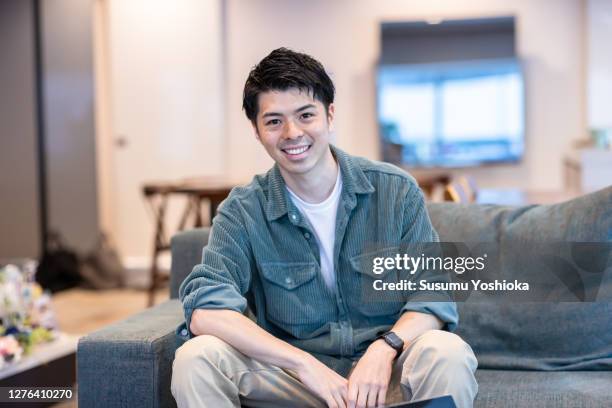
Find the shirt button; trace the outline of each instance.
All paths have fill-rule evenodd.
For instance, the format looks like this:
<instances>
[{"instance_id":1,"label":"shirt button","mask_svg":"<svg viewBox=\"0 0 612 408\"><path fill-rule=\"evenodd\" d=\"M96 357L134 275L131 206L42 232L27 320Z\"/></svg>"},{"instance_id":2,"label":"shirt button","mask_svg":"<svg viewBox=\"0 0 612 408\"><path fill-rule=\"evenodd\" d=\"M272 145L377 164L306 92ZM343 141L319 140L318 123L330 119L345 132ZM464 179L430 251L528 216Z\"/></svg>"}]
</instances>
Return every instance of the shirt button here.
<instances>
[{"instance_id":1,"label":"shirt button","mask_svg":"<svg viewBox=\"0 0 612 408\"><path fill-rule=\"evenodd\" d=\"M290 277L286 277L285 282L285 283L290 284L294 283L293 282L293 279Z\"/></svg>"},{"instance_id":2,"label":"shirt button","mask_svg":"<svg viewBox=\"0 0 612 408\"><path fill-rule=\"evenodd\" d=\"M306 239L310 239L310 235L311 237L310 233L306 232L305 231L304 236Z\"/></svg>"},{"instance_id":3,"label":"shirt button","mask_svg":"<svg viewBox=\"0 0 612 408\"><path fill-rule=\"evenodd\" d=\"M182 329L181 331L181 335L183 336L187 336L188 334L188 333L187 329Z\"/></svg>"},{"instance_id":4,"label":"shirt button","mask_svg":"<svg viewBox=\"0 0 612 408\"><path fill-rule=\"evenodd\" d=\"M297 220L297 215L293 214L290 215L292 216L290 216L293 221Z\"/></svg>"}]
</instances>

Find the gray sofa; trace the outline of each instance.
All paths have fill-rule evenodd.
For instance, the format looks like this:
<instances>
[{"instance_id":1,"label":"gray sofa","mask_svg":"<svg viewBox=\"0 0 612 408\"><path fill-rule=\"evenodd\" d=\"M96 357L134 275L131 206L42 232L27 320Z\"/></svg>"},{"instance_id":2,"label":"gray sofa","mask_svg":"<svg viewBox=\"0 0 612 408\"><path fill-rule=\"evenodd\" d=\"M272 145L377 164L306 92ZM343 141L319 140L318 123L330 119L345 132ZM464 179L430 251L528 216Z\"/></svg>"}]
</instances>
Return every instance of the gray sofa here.
<instances>
[{"instance_id":1,"label":"gray sofa","mask_svg":"<svg viewBox=\"0 0 612 408\"><path fill-rule=\"evenodd\" d=\"M475 402L475 407L612 407L612 301L608 298L597 302L579 303L541 303L519 304L459 303L460 321L458 332L473 348L479 360L478 379L479 393ZM171 300L84 337L79 342L77 356L79 406L85 407L176 407L169 388L173 356L179 341L173 332L183 319L181 303L176 299L180 283L200 259L202 249L208 239L208 230L200 229L181 233L172 238ZM516 208L487 205L427 204L431 218L443 241L495 241L524 236L539 240L612 242L612 187L562 204ZM606 269L612 272L612 255Z\"/></svg>"}]
</instances>

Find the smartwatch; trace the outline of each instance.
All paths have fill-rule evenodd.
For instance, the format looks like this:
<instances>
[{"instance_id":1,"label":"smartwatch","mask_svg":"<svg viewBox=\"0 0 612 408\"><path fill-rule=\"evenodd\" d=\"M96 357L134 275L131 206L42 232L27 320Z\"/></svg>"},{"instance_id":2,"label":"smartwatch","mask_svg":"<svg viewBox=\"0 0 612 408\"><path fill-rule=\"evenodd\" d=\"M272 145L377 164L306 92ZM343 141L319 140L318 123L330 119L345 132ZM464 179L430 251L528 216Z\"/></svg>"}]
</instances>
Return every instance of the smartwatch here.
<instances>
[{"instance_id":1,"label":"smartwatch","mask_svg":"<svg viewBox=\"0 0 612 408\"><path fill-rule=\"evenodd\" d=\"M379 336L377 339L383 339L390 347L394 349L397 353L396 357L402 353L404 345L404 341L395 333L393 331L389 331Z\"/></svg>"}]
</instances>

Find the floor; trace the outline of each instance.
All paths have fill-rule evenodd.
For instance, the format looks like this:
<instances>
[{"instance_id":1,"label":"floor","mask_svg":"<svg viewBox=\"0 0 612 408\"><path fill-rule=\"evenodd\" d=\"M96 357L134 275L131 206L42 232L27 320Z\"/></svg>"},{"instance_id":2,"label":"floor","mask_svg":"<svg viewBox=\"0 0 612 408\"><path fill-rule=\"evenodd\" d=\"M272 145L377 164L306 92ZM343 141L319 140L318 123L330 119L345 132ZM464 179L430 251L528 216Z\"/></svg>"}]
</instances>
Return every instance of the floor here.
<instances>
[{"instance_id":1,"label":"floor","mask_svg":"<svg viewBox=\"0 0 612 408\"><path fill-rule=\"evenodd\" d=\"M51 300L57 317L60 330L67 333L77 335L84 335L117 321L124 319L133 314L146 309L147 305L147 294L145 290L129 289L117 289L98 291L77 288L56 293ZM167 288L162 288L156 293L155 300L156 304L163 302L169 298Z\"/></svg>"}]
</instances>

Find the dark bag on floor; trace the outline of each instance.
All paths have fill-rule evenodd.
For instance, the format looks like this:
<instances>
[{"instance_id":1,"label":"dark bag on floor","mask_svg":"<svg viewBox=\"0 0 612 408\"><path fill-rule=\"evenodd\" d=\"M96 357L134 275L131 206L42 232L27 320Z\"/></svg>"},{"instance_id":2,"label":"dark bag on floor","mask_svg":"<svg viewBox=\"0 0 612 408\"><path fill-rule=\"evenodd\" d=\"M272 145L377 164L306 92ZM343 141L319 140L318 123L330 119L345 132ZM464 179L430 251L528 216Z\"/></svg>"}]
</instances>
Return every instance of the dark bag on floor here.
<instances>
[{"instance_id":1,"label":"dark bag on floor","mask_svg":"<svg viewBox=\"0 0 612 408\"><path fill-rule=\"evenodd\" d=\"M84 280L84 286L94 289L107 289L123 287L125 279L125 271L118 254L106 234L100 233L96 247L84 257L81 267L81 273Z\"/></svg>"},{"instance_id":2,"label":"dark bag on floor","mask_svg":"<svg viewBox=\"0 0 612 408\"><path fill-rule=\"evenodd\" d=\"M78 257L75 251L67 247L59 233L55 232L48 233L46 246L36 272L36 281L45 289L49 289L52 293L78 286L82 279L80 274Z\"/></svg>"}]
</instances>

